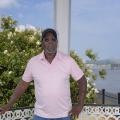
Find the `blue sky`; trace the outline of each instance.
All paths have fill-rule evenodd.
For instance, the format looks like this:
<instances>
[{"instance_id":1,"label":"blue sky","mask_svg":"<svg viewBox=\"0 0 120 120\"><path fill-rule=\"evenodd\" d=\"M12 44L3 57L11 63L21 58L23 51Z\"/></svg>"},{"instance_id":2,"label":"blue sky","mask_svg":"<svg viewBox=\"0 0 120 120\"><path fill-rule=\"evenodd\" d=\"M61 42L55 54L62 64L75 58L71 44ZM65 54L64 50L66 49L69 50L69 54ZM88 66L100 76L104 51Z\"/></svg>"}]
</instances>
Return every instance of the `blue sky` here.
<instances>
[{"instance_id":1,"label":"blue sky","mask_svg":"<svg viewBox=\"0 0 120 120\"><path fill-rule=\"evenodd\" d=\"M86 49L93 49L93 50L100 58L101 59L105 59L109 58L120 59L120 7L120 0L72 0L71 13L71 43L70 47L72 50L76 50L78 54L82 57L86 59L84 53ZM11 16L18 21L18 24L26 25L27 24L33 25L33 26L41 28L54 27L54 15L53 0L0 0L0 16L6 16L10 15Z\"/></svg>"}]
</instances>

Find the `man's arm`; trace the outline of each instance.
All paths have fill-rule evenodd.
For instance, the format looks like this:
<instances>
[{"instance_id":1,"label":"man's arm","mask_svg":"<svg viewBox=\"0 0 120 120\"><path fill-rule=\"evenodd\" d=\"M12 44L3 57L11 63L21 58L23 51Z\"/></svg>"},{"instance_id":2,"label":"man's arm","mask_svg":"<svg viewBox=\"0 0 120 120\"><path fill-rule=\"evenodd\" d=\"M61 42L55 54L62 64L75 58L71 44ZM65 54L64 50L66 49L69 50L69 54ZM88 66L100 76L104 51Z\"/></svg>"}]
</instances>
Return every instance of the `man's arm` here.
<instances>
[{"instance_id":1,"label":"man's arm","mask_svg":"<svg viewBox=\"0 0 120 120\"><path fill-rule=\"evenodd\" d=\"M79 105L81 109L81 111L84 105L85 98L87 90L87 81L84 75L80 80L76 81L78 82L79 92L79 101L78 105Z\"/></svg>"},{"instance_id":2,"label":"man's arm","mask_svg":"<svg viewBox=\"0 0 120 120\"><path fill-rule=\"evenodd\" d=\"M2 114L10 109L17 100L18 100L28 87L30 83L31 82L26 82L22 80L21 80L15 89L13 94L10 98L10 99L6 105L1 108L0 109L0 114Z\"/></svg>"},{"instance_id":3,"label":"man's arm","mask_svg":"<svg viewBox=\"0 0 120 120\"><path fill-rule=\"evenodd\" d=\"M78 117L79 113L81 112L84 105L85 98L87 89L87 81L84 75L83 74L82 78L77 81L79 89L79 101L77 105L74 105L72 109L69 113L69 115L73 115L74 117Z\"/></svg>"}]
</instances>

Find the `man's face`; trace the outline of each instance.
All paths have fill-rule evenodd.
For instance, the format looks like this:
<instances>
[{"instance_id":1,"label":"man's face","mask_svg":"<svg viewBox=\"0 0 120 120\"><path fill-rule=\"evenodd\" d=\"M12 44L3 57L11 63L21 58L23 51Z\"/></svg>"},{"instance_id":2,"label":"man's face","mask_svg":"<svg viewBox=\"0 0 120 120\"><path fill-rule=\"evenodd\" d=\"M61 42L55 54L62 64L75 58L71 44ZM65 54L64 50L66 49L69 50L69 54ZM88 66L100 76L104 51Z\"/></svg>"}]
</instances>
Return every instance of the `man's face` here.
<instances>
[{"instance_id":1,"label":"man's face","mask_svg":"<svg viewBox=\"0 0 120 120\"><path fill-rule=\"evenodd\" d=\"M58 41L57 40L52 33L47 33L45 37L43 38L42 45L43 50L44 48L45 53L56 53L57 51L57 45Z\"/></svg>"}]
</instances>

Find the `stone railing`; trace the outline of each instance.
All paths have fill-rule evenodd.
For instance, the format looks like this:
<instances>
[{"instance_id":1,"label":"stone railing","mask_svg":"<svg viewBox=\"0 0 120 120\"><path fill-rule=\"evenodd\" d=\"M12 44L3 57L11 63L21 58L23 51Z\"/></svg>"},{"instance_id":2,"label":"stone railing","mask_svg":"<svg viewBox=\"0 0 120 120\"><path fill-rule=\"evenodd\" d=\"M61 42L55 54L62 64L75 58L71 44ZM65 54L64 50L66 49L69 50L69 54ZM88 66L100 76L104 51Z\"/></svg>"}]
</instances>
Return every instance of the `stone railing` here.
<instances>
[{"instance_id":1,"label":"stone railing","mask_svg":"<svg viewBox=\"0 0 120 120\"><path fill-rule=\"evenodd\" d=\"M34 109L29 107L25 107L27 108L23 108L13 109L10 111L5 112L3 115L0 115L0 120L32 120L33 116Z\"/></svg>"},{"instance_id":2,"label":"stone railing","mask_svg":"<svg viewBox=\"0 0 120 120\"><path fill-rule=\"evenodd\" d=\"M120 120L120 106L105 106L99 105L101 106L95 105L87 105L85 106L84 107L84 108L79 117L79 120ZM0 120L32 120L33 114L34 109L32 108L17 108L19 109L14 109L10 111L9 111L4 114L0 116Z\"/></svg>"},{"instance_id":3,"label":"stone railing","mask_svg":"<svg viewBox=\"0 0 120 120\"><path fill-rule=\"evenodd\" d=\"M96 105L86 105L88 106L84 106L83 112L81 113L79 117L80 119L81 120L120 120L120 106L113 106L105 105L107 106L103 105L98 105L100 106Z\"/></svg>"}]
</instances>

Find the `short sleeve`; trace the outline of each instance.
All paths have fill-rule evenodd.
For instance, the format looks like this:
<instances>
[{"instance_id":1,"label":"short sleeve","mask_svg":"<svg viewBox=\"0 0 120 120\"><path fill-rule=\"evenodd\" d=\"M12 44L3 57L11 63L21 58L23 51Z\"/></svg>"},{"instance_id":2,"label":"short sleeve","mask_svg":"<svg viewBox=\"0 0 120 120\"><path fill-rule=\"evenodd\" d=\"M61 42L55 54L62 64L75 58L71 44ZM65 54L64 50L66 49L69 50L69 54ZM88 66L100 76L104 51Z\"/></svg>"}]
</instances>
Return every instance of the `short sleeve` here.
<instances>
[{"instance_id":1,"label":"short sleeve","mask_svg":"<svg viewBox=\"0 0 120 120\"><path fill-rule=\"evenodd\" d=\"M33 80L32 74L32 70L31 66L32 68L31 61L31 60L28 62L23 75L22 78L22 80L26 81L24 82L29 82Z\"/></svg>"},{"instance_id":2,"label":"short sleeve","mask_svg":"<svg viewBox=\"0 0 120 120\"><path fill-rule=\"evenodd\" d=\"M71 75L76 81L80 79L80 77L81 79L84 74L83 72L73 58L71 58L71 74L70 72Z\"/></svg>"}]
</instances>

